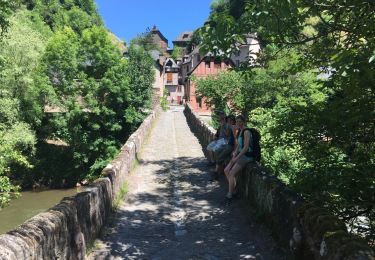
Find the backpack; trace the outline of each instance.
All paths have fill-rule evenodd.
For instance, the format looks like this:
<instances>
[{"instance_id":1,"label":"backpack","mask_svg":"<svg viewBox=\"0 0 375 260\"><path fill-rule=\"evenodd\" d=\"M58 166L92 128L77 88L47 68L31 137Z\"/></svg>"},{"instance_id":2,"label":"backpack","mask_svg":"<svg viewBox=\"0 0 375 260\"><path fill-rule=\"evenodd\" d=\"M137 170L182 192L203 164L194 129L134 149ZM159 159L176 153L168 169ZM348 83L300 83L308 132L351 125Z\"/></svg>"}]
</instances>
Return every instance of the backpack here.
<instances>
[{"instance_id":1,"label":"backpack","mask_svg":"<svg viewBox=\"0 0 375 260\"><path fill-rule=\"evenodd\" d=\"M257 162L260 162L261 156L261 151L260 142L261 136L259 132L259 131L254 128L246 128L242 131L241 136L243 139L244 137L244 132L247 130L249 130L251 134L251 137L253 142L250 142L249 146L251 149L251 153L249 150L245 155L249 157L253 157Z\"/></svg>"}]
</instances>

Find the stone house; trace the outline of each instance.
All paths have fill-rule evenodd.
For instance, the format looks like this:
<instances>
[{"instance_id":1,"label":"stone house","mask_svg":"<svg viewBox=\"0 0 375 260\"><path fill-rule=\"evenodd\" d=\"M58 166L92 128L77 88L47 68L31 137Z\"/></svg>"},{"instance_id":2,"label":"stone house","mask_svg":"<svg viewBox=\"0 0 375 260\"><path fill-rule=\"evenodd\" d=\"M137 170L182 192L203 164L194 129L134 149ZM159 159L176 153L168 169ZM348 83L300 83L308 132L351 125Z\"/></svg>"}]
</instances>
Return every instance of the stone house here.
<instances>
[{"instance_id":1,"label":"stone house","mask_svg":"<svg viewBox=\"0 0 375 260\"><path fill-rule=\"evenodd\" d=\"M167 58L164 63L163 71L164 77L164 84L165 88L168 92L168 95L167 100L171 103L180 104L184 95L184 90L183 88L180 84L179 86L179 82L178 77L179 79L180 66L171 58Z\"/></svg>"},{"instance_id":2,"label":"stone house","mask_svg":"<svg viewBox=\"0 0 375 260\"><path fill-rule=\"evenodd\" d=\"M257 57L258 53L259 53L261 48L260 47L259 41L257 40L256 35L249 34L246 38L246 42L244 43L238 43L237 45L238 51L235 53L231 55L231 58L236 67L239 67L241 64L246 63L250 64L255 64Z\"/></svg>"},{"instance_id":3,"label":"stone house","mask_svg":"<svg viewBox=\"0 0 375 260\"><path fill-rule=\"evenodd\" d=\"M173 41L173 44L174 48L177 47L181 48L183 52L182 55L186 55L190 52L189 47L192 38L193 32L189 31L188 31L181 33L176 40Z\"/></svg>"},{"instance_id":4,"label":"stone house","mask_svg":"<svg viewBox=\"0 0 375 260\"><path fill-rule=\"evenodd\" d=\"M168 41L167 39L160 31L156 26L153 26L152 30L150 31L151 35L152 43L159 48L163 55L168 57L169 56L168 51Z\"/></svg>"},{"instance_id":5,"label":"stone house","mask_svg":"<svg viewBox=\"0 0 375 260\"><path fill-rule=\"evenodd\" d=\"M153 101L155 104L159 102L161 97L163 96L164 86L164 76L163 69L165 58L165 56L158 50L153 50L148 53L150 54L154 61L154 65L153 69L155 74L155 80L152 87L153 91L153 95L154 101Z\"/></svg>"}]
</instances>

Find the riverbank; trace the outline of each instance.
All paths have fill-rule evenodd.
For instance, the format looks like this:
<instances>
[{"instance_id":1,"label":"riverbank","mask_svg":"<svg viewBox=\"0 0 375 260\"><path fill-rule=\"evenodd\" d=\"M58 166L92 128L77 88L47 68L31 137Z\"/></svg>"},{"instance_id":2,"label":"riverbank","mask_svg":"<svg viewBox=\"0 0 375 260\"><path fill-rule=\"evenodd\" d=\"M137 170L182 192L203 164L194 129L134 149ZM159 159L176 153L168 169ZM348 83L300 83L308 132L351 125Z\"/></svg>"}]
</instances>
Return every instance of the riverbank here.
<instances>
[{"instance_id":1,"label":"riverbank","mask_svg":"<svg viewBox=\"0 0 375 260\"><path fill-rule=\"evenodd\" d=\"M9 206L4 208L0 209L0 234L3 234L13 229L17 226L23 223L28 219L52 207L61 201L65 197L72 196L79 192L81 188L72 188L70 189L57 189L41 191L27 191L21 192L21 197L17 199L12 200Z\"/></svg>"}]
</instances>

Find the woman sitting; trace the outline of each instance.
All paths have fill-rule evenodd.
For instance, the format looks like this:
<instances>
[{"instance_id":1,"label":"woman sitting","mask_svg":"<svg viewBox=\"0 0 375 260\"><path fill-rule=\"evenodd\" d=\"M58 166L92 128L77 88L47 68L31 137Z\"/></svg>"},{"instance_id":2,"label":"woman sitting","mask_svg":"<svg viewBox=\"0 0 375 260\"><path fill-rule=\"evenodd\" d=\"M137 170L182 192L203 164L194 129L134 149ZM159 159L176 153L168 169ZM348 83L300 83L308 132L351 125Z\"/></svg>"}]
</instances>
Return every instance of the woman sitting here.
<instances>
[{"instance_id":1,"label":"woman sitting","mask_svg":"<svg viewBox=\"0 0 375 260\"><path fill-rule=\"evenodd\" d=\"M230 115L226 117L226 126L227 124L225 135L225 144L215 151L214 154L215 159L216 163L216 171L213 177L213 179L218 179L219 175L219 174L224 172L224 163L229 160L230 160L231 156L235 143L236 126L235 117L232 115Z\"/></svg>"},{"instance_id":2,"label":"woman sitting","mask_svg":"<svg viewBox=\"0 0 375 260\"><path fill-rule=\"evenodd\" d=\"M253 157L250 156L251 151L249 151L250 147L251 137L252 139L250 130L245 128L245 117L241 115L236 117L236 122L238 129L236 146L234 151L232 155L232 158L229 163L224 170L224 172L227 178L229 187L228 188L228 192L226 196L227 200L231 200L235 192L236 182L236 175L250 162L255 161Z\"/></svg>"}]
</instances>

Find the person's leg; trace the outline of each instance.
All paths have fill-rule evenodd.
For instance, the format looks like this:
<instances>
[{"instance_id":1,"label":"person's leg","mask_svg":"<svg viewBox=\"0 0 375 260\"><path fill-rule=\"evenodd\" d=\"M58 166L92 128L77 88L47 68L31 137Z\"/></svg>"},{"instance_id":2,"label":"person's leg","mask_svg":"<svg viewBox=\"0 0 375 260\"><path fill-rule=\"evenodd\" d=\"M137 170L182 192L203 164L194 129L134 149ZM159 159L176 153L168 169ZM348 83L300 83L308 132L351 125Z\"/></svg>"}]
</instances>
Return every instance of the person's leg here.
<instances>
[{"instance_id":1,"label":"person's leg","mask_svg":"<svg viewBox=\"0 0 375 260\"><path fill-rule=\"evenodd\" d=\"M242 170L243 166L236 163L231 169L227 176L228 180L228 192L227 196L228 198L232 198L233 192L235 188L236 182L235 177L236 179L236 175Z\"/></svg>"},{"instance_id":2,"label":"person's leg","mask_svg":"<svg viewBox=\"0 0 375 260\"><path fill-rule=\"evenodd\" d=\"M233 161L231 160L225 168L224 170L225 176L226 174L227 178L230 171L233 166Z\"/></svg>"},{"instance_id":3,"label":"person's leg","mask_svg":"<svg viewBox=\"0 0 375 260\"><path fill-rule=\"evenodd\" d=\"M224 162L229 159L230 159L232 151L233 151L233 147L229 145L225 145L217 152L215 152L216 158L216 170L219 174L224 172Z\"/></svg>"}]
</instances>

